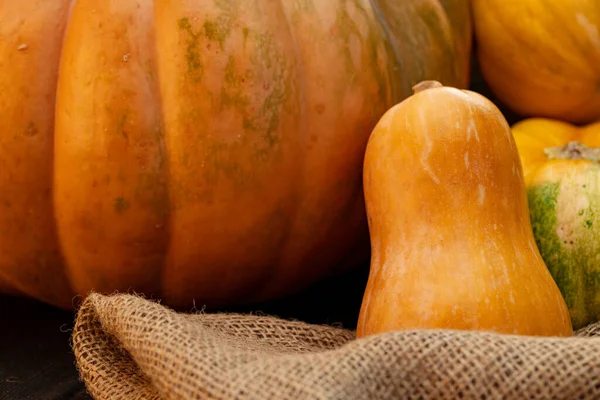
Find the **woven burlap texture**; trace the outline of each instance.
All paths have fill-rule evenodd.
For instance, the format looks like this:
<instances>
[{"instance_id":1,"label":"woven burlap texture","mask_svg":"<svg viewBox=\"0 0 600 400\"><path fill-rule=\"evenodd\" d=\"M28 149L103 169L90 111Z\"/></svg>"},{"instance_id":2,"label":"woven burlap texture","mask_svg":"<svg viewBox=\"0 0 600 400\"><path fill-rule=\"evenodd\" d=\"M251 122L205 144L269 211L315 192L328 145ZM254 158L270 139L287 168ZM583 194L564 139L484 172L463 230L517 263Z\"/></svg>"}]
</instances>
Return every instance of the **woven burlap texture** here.
<instances>
[{"instance_id":1,"label":"woven burlap texture","mask_svg":"<svg viewBox=\"0 0 600 400\"><path fill-rule=\"evenodd\" d=\"M600 399L600 323L581 330L572 338L536 338L480 332L439 330L394 332L356 340L353 331L260 315L178 313L156 302L130 294L102 295L93 292L85 299L78 312L72 339L78 370L90 394L97 399L366 399Z\"/></svg>"}]
</instances>

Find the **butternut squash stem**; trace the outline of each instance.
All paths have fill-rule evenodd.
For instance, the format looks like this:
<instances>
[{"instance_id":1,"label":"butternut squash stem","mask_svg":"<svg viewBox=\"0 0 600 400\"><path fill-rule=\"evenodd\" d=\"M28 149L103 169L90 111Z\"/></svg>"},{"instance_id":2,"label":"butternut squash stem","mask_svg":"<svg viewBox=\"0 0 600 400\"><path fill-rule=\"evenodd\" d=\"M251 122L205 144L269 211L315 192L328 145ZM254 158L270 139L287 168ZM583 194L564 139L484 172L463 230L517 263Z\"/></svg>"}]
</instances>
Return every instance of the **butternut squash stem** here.
<instances>
[{"instance_id":1,"label":"butternut squash stem","mask_svg":"<svg viewBox=\"0 0 600 400\"><path fill-rule=\"evenodd\" d=\"M591 148L577 141L572 141L563 146L553 147L544 149L544 153L548 159L584 160L588 160L594 162L600 162L600 148Z\"/></svg>"},{"instance_id":2,"label":"butternut squash stem","mask_svg":"<svg viewBox=\"0 0 600 400\"><path fill-rule=\"evenodd\" d=\"M421 92L428 89L440 87L444 87L443 86L440 82L433 80L426 80L418 83L412 87L414 94Z\"/></svg>"}]
</instances>

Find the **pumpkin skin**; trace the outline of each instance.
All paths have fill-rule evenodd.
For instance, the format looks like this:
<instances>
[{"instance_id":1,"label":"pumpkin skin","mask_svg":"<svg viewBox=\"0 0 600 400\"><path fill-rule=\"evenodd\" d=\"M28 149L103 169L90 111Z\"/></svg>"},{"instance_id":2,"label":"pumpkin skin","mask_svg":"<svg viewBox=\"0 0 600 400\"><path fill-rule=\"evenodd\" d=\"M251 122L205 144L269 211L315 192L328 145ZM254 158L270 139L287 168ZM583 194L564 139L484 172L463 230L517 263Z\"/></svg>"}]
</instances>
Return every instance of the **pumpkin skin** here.
<instances>
[{"instance_id":1,"label":"pumpkin skin","mask_svg":"<svg viewBox=\"0 0 600 400\"><path fill-rule=\"evenodd\" d=\"M574 328L579 329L600 319L600 163L600 123L577 127L563 122L537 118L523 121L513 126L513 132L525 170L531 219L537 245L543 258L566 301Z\"/></svg>"},{"instance_id":2,"label":"pumpkin skin","mask_svg":"<svg viewBox=\"0 0 600 400\"><path fill-rule=\"evenodd\" d=\"M519 156L508 124L497 107L486 98L471 91L425 83L416 86L414 95L388 110L375 127L367 146L364 163L364 193L372 245L371 267L357 326L357 336L362 337L393 330L426 329L482 330L521 335L568 336L573 333L567 307L536 246L530 221L525 188Z\"/></svg>"},{"instance_id":3,"label":"pumpkin skin","mask_svg":"<svg viewBox=\"0 0 600 400\"><path fill-rule=\"evenodd\" d=\"M525 117L545 117L578 123L591 122L600 119L600 2L589 0L555 1L535 0L472 0L472 8L476 42L477 55L482 75L496 97L511 110Z\"/></svg>"},{"instance_id":4,"label":"pumpkin skin","mask_svg":"<svg viewBox=\"0 0 600 400\"><path fill-rule=\"evenodd\" d=\"M424 78L437 78L449 84L467 86L471 32L469 20L459 21L467 1L368 2L218 1L81 0L3 2L0 8L0 136L0 255L0 285L61 307L71 308L73 296L95 291L136 290L175 307L192 307L192 302L221 305L261 301L299 290L313 281L353 266L368 254L368 234L362 193L361 170L365 145L373 126L390 105L409 95L408 87Z\"/></svg>"}]
</instances>

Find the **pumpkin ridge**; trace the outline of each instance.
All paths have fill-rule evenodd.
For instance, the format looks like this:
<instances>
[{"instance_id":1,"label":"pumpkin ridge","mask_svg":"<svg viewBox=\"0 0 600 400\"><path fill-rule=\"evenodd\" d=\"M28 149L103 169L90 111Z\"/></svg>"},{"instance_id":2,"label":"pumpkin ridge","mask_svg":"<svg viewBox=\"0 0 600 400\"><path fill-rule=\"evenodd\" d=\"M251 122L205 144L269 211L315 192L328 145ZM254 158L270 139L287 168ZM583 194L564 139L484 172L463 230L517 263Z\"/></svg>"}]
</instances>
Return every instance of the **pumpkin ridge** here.
<instances>
[{"instance_id":1,"label":"pumpkin ridge","mask_svg":"<svg viewBox=\"0 0 600 400\"><path fill-rule=\"evenodd\" d=\"M0 150L2 157L0 164L0 259L0 280L4 281L16 291L65 308L72 307L72 291L64 269L64 262L60 249L54 210L53 185L55 106L55 96L62 44L68 20L68 8L73 4L72 0L61 0L39 3L35 1L3 3L0 12L0 94Z\"/></svg>"},{"instance_id":2,"label":"pumpkin ridge","mask_svg":"<svg viewBox=\"0 0 600 400\"><path fill-rule=\"evenodd\" d=\"M270 214L269 221L266 225L270 227L270 231L278 231L279 235L272 249L271 256L272 263L262 266L261 273L254 278L263 290L276 292L278 284L278 268L293 243L290 239L297 224L301 210L301 205L299 201L289 201L285 203L281 202L274 213ZM294 62L294 78L290 78L291 85L300 88L308 87L304 61L301 56L297 36L288 12L281 1L276 2L281 14L285 17L285 25L293 46ZM301 194L306 190L306 168L307 158L297 156L294 177L290 177L295 183L290 190L294 193L293 198L301 198ZM296 94L294 103L299 106L298 129L302 130L306 129L308 117L305 90L290 90L291 94ZM247 300L251 301L256 290L256 285L247 285L247 290L235 294L240 301ZM308 137L304 137L304 146L307 146ZM247 37L251 35L248 32Z\"/></svg>"},{"instance_id":3,"label":"pumpkin ridge","mask_svg":"<svg viewBox=\"0 0 600 400\"><path fill-rule=\"evenodd\" d=\"M393 56L395 67L398 71L402 71L403 62L398 49L393 43L392 37L393 33L389 22L379 4L379 0L369 0L371 6L375 15L378 19L381 25L381 29L384 31L384 35L388 44L387 48L391 48L391 52ZM401 89L396 87L398 85L394 85L394 80L391 80L392 94L393 103L399 102L402 98ZM391 68L392 72L395 68Z\"/></svg>"}]
</instances>

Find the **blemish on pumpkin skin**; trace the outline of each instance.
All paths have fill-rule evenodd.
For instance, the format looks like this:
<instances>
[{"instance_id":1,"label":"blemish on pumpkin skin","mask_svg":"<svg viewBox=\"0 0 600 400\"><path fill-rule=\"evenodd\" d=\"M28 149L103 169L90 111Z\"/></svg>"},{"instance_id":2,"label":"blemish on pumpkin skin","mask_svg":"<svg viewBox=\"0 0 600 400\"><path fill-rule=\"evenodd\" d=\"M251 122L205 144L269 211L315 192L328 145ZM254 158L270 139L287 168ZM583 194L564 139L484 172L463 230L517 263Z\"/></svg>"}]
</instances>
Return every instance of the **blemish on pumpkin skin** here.
<instances>
[{"instance_id":1,"label":"blemish on pumpkin skin","mask_svg":"<svg viewBox=\"0 0 600 400\"><path fill-rule=\"evenodd\" d=\"M242 31L244 40L244 45L245 47L249 34L249 28L245 27L241 29L243 30Z\"/></svg>"},{"instance_id":2,"label":"blemish on pumpkin skin","mask_svg":"<svg viewBox=\"0 0 600 400\"><path fill-rule=\"evenodd\" d=\"M320 116L325 110L325 105L321 103L320 103L315 106L315 110Z\"/></svg>"},{"instance_id":3,"label":"blemish on pumpkin skin","mask_svg":"<svg viewBox=\"0 0 600 400\"><path fill-rule=\"evenodd\" d=\"M118 197L114 199L113 204L114 211L120 214L124 212L129 209L130 205L129 201L123 197Z\"/></svg>"},{"instance_id":4,"label":"blemish on pumpkin skin","mask_svg":"<svg viewBox=\"0 0 600 400\"><path fill-rule=\"evenodd\" d=\"M39 132L37 128L33 122L31 121L30 121L24 130L23 135L27 137L31 137L36 136Z\"/></svg>"},{"instance_id":5,"label":"blemish on pumpkin skin","mask_svg":"<svg viewBox=\"0 0 600 400\"><path fill-rule=\"evenodd\" d=\"M128 140L129 139L128 136L127 132L125 130L125 126L128 118L127 114L123 114L120 118L118 124L117 130L124 138Z\"/></svg>"}]
</instances>

